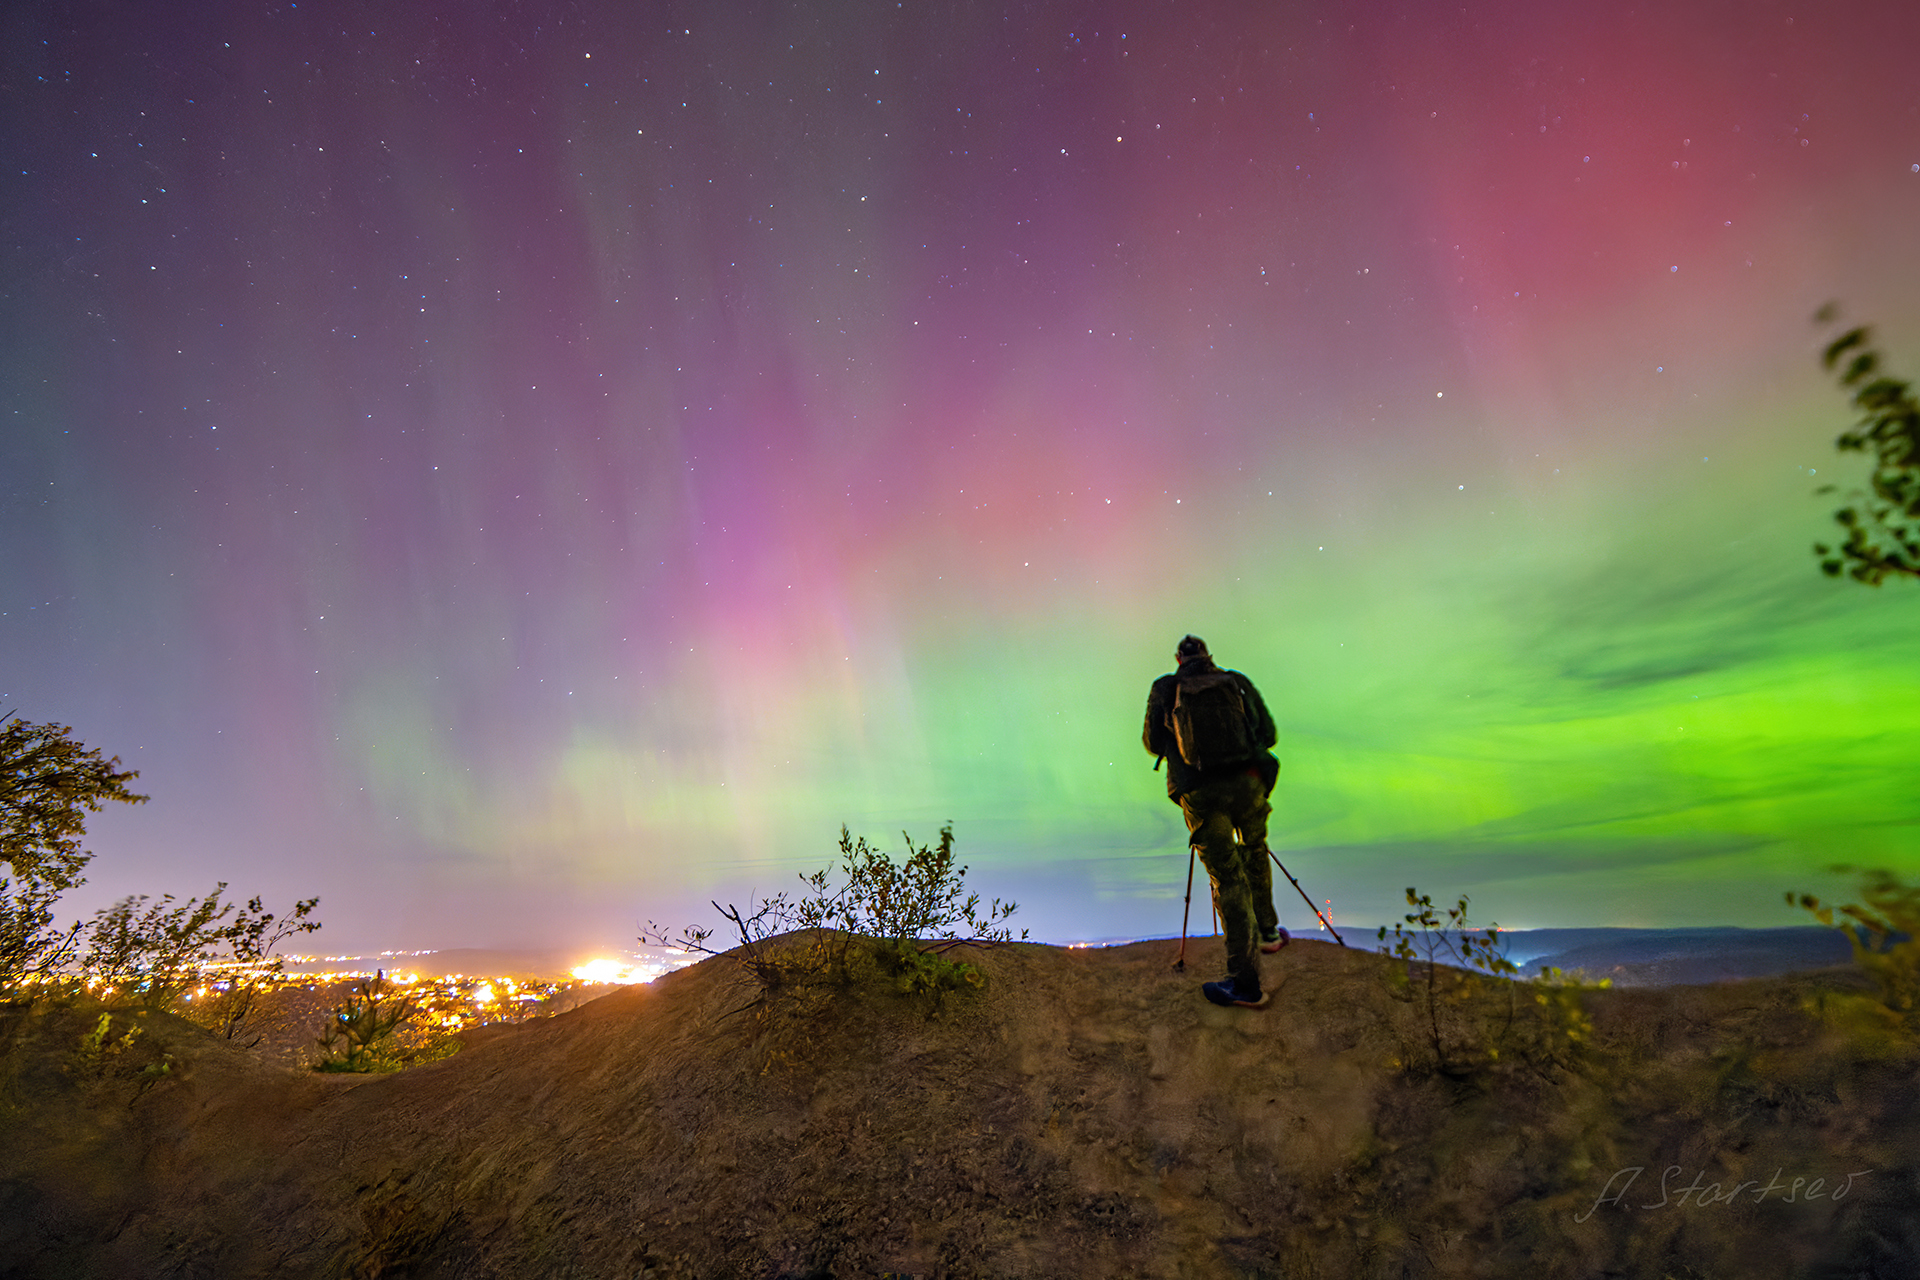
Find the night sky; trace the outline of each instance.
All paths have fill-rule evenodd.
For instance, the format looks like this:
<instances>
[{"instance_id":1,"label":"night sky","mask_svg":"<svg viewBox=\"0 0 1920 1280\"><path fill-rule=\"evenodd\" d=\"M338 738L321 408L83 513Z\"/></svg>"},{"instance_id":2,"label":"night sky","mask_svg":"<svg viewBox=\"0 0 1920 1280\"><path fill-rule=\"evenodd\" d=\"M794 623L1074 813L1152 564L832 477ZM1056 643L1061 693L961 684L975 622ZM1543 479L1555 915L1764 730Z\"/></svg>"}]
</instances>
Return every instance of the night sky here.
<instances>
[{"instance_id":1,"label":"night sky","mask_svg":"<svg viewBox=\"0 0 1920 1280\"><path fill-rule=\"evenodd\" d=\"M620 944L647 918L680 924L829 862L842 823L892 849L951 820L974 887L1021 901L1016 922L1053 941L1177 932L1186 832L1138 741L1146 690L1187 630L1260 685L1281 727L1273 845L1311 892L1356 925L1395 917L1410 883L1511 926L1795 924L1784 889L1830 890L1836 861L1920 870L1920 588L1830 582L1809 549L1865 465L1831 447L1851 414L1817 363L1821 303L1875 324L1898 370L1920 375L1920 5L1881 3L1470 4L972 3L21 3L0 16L0 705L120 756L154 800L93 820L91 879L64 915L131 893L320 895L324 948Z\"/></svg>"}]
</instances>

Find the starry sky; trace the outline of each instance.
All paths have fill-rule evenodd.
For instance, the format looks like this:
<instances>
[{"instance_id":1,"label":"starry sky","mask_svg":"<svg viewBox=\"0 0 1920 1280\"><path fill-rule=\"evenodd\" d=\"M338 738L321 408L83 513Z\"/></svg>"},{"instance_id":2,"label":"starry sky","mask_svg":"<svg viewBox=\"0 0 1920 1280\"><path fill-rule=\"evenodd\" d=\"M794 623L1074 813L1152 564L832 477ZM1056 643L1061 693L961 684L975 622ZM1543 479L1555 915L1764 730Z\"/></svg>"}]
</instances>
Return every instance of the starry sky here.
<instances>
[{"instance_id":1,"label":"starry sky","mask_svg":"<svg viewBox=\"0 0 1920 1280\"><path fill-rule=\"evenodd\" d=\"M1837 861L1920 871L1920 799L1909 762L1920 726L1920 588L1827 581L1809 549L1865 466L1831 447L1851 415L1817 363L1822 302L1875 325L1897 368L1920 374L1920 10L1906 1L1383 4L827 2L21 3L0 17L0 710L59 723L138 770L152 803L95 817L81 914L127 893L321 895L326 948L620 944L640 921L692 922L830 861L841 824L894 850L951 822L973 887L1021 902L1016 922L1052 941L1177 933L1186 831L1138 741L1146 689L1188 630L1259 684L1281 725L1273 847L1339 922L1394 919L1409 883L1510 926L1794 924L1783 890L1830 890Z\"/></svg>"}]
</instances>

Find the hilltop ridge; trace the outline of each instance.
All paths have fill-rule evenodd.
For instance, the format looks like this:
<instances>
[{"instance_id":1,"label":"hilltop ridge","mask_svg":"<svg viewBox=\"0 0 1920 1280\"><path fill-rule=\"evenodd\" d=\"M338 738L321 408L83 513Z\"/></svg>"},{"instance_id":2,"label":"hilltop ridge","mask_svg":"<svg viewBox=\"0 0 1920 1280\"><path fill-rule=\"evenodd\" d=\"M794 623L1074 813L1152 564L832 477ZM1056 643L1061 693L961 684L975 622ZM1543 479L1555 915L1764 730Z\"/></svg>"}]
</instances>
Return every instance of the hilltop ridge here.
<instances>
[{"instance_id":1,"label":"hilltop ridge","mask_svg":"<svg viewBox=\"0 0 1920 1280\"><path fill-rule=\"evenodd\" d=\"M9 1009L1 1020L0 1267L10 1276L766 1277L935 1276L1236 1277L1895 1274L1920 1252L1914 1161L1920 1126L1904 1094L1919 1063L1910 1045L1867 1053L1806 1011L1808 998L1858 985L1850 970L1721 985L1590 993L1594 1046L1574 1071L1512 1061L1457 1077L1394 1066L1419 1045L1421 1006L1396 998L1389 959L1304 939L1268 963L1273 1006L1259 1013L1210 1007L1197 996L1210 944L1190 944L1188 973L1173 972L1171 942L1077 951L1022 943L969 953L989 982L934 1008L875 984L756 1004L732 957L715 958L552 1019L474 1034L456 1057L390 1076L321 1077L270 1067L180 1021L155 1014L124 1062L76 1079L72 1048L96 1016L80 1008ZM1679 1177L1705 1179L1682 1201Z\"/></svg>"}]
</instances>

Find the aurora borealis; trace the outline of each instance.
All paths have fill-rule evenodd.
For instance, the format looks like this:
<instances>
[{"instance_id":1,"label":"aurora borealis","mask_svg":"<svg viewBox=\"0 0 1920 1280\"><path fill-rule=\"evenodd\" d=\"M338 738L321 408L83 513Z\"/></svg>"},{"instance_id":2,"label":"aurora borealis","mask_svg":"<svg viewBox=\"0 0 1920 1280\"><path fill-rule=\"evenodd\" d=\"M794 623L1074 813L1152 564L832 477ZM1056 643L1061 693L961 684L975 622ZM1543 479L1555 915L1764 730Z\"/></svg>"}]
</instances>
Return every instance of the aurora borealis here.
<instances>
[{"instance_id":1,"label":"aurora borealis","mask_svg":"<svg viewBox=\"0 0 1920 1280\"><path fill-rule=\"evenodd\" d=\"M0 281L0 710L62 723L140 772L152 804L98 816L84 910L130 892L320 894L327 947L563 944L696 917L828 862L841 823L890 847L952 821L975 888L1021 901L1018 923L1051 941L1175 931L1185 833L1137 741L1146 689L1189 629L1260 685L1281 726L1274 848L1341 920L1392 919L1410 883L1512 925L1798 924L1780 900L1840 861L1920 870L1920 588L1828 582L1810 552L1836 502L1813 488L1866 474L1831 448L1850 415L1817 366L1813 310L1834 298L1920 376L1920 11L1908 3L1398 6L1347 4L232 3L162 6L24 2L3 18L4 279Z\"/></svg>"}]
</instances>

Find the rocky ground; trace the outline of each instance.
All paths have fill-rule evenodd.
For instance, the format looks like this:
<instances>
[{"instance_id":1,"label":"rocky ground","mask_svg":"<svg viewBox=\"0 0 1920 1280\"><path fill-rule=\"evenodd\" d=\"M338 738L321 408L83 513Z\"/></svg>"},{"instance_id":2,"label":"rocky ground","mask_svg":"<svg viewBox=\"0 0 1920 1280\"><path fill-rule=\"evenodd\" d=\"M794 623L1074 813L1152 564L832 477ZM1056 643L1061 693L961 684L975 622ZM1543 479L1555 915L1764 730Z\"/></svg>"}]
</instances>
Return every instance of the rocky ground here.
<instances>
[{"instance_id":1,"label":"rocky ground","mask_svg":"<svg viewBox=\"0 0 1920 1280\"><path fill-rule=\"evenodd\" d=\"M1910 1034L1848 1003L1862 983L1849 969L1712 986L1589 992L1586 1041L1568 1008L1533 1003L1531 988L1447 994L1431 1009L1384 956L1302 940L1269 964L1274 1003L1260 1012L1212 1008L1198 997L1201 963L1177 974L1167 941L1088 951L1018 944L970 954L989 981L941 1002L900 994L882 977L759 1000L732 957L712 960L553 1018L475 1034L457 1056L390 1076L329 1078L274 1065L166 1015L118 1016L142 1034L87 1051L98 1008L17 1005L0 1013L0 1275L24 1277L821 1277L1920 1276L1920 1116L1912 1102L1920 1055Z\"/></svg>"}]
</instances>

